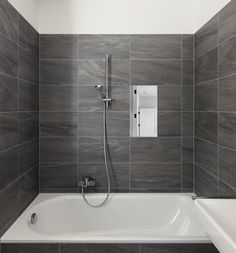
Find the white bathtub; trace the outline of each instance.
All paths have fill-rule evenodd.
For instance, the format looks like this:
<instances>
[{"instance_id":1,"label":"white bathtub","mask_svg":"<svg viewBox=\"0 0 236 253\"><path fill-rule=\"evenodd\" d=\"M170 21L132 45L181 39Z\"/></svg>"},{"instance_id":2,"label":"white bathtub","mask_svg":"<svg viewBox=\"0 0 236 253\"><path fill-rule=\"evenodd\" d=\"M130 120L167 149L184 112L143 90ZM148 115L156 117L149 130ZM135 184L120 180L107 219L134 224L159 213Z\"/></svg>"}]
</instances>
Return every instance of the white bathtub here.
<instances>
[{"instance_id":1,"label":"white bathtub","mask_svg":"<svg viewBox=\"0 0 236 253\"><path fill-rule=\"evenodd\" d=\"M86 205L80 194L40 194L2 237L1 240L4 243L22 242L41 243L50 242L85 243L209 243L209 239L203 231L195 216L193 208L193 202L190 194L147 194L119 193L111 195L111 199L107 205L101 208L92 208ZM91 202L95 203L104 199L104 194L92 194L88 196ZM36 224L30 225L29 219L33 213L36 213L38 218Z\"/></svg>"}]
</instances>

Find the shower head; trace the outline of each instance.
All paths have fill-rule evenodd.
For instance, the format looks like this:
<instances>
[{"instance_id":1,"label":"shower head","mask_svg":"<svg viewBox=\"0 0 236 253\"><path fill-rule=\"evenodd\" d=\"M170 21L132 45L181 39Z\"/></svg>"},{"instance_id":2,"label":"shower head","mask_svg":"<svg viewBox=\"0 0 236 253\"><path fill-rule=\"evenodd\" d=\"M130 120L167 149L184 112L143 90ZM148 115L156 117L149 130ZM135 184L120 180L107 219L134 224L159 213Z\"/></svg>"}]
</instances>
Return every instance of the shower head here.
<instances>
[{"instance_id":1,"label":"shower head","mask_svg":"<svg viewBox=\"0 0 236 253\"><path fill-rule=\"evenodd\" d=\"M105 96L103 92L103 86L101 85L97 85L96 84L95 89L99 91L101 96L101 99L105 99Z\"/></svg>"}]
</instances>

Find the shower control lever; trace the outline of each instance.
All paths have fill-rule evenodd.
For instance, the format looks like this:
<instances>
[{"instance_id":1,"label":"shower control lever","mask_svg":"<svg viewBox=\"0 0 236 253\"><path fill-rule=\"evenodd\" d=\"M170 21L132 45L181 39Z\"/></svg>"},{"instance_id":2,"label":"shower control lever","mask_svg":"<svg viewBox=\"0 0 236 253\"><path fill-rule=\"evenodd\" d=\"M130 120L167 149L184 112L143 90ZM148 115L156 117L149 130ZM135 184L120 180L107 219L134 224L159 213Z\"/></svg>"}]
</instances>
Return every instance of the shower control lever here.
<instances>
[{"instance_id":1,"label":"shower control lever","mask_svg":"<svg viewBox=\"0 0 236 253\"><path fill-rule=\"evenodd\" d=\"M88 187L92 187L96 185L96 179L92 177L88 176L84 176L86 177L82 177L82 178L79 182L79 186L82 187L86 188Z\"/></svg>"}]
</instances>

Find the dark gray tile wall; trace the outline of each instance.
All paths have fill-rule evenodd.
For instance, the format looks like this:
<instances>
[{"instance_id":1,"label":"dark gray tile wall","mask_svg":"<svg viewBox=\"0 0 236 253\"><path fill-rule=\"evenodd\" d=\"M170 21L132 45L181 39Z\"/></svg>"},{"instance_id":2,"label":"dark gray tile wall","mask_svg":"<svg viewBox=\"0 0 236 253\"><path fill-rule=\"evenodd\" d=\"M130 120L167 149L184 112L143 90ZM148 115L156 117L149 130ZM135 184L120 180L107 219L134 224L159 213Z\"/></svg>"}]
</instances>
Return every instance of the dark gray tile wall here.
<instances>
[{"instance_id":1,"label":"dark gray tile wall","mask_svg":"<svg viewBox=\"0 0 236 253\"><path fill-rule=\"evenodd\" d=\"M1 0L0 3L0 236L9 226L33 199L38 193L39 172L38 165L39 161L38 136L39 121L38 117L39 81L38 83L39 63L38 57L39 45L39 35L25 19L5 0Z\"/></svg>"},{"instance_id":2,"label":"dark gray tile wall","mask_svg":"<svg viewBox=\"0 0 236 253\"><path fill-rule=\"evenodd\" d=\"M236 195L236 175L235 171L236 143L236 85L236 71L235 66L236 60L235 56L236 44L235 34L236 30L235 26L236 22L236 1L232 0L229 4L214 17L195 34L195 93L195 188L195 192L200 195L212 196L223 195Z\"/></svg>"},{"instance_id":3,"label":"dark gray tile wall","mask_svg":"<svg viewBox=\"0 0 236 253\"><path fill-rule=\"evenodd\" d=\"M96 190L105 191L107 186L104 167L102 140L102 122L103 104L98 93L93 87L97 84L105 84L105 53L112 54L111 71L111 79L113 103L107 117L110 166L110 172L113 191L161 191L180 192L193 191L193 35L40 35L40 192L78 191L77 184L78 178L85 175L97 176L98 182ZM130 84L141 85L158 85L159 93L159 138L144 138L138 139L129 137L129 96ZM31 120L33 125L33 115L25 120ZM30 90L27 94L34 94L34 90ZM32 134L27 132L23 136L28 136ZM28 106L32 103L29 99Z\"/></svg>"},{"instance_id":4,"label":"dark gray tile wall","mask_svg":"<svg viewBox=\"0 0 236 253\"><path fill-rule=\"evenodd\" d=\"M48 253L75 253L79 252L84 253L106 253L110 252L117 253L219 253L217 249L211 244L64 244L66 243L58 244L19 244L2 244L1 253L39 253L43 252Z\"/></svg>"}]
</instances>

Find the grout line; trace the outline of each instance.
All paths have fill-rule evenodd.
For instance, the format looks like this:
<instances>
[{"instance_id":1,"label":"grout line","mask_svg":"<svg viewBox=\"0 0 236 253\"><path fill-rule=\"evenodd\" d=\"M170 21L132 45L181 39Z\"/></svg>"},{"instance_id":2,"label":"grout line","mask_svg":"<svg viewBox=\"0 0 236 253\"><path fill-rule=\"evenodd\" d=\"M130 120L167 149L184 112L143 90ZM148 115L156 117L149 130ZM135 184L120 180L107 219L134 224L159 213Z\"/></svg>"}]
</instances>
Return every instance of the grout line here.
<instances>
[{"instance_id":1,"label":"grout line","mask_svg":"<svg viewBox=\"0 0 236 253\"><path fill-rule=\"evenodd\" d=\"M180 97L181 101L181 121L180 125L181 133L181 152L180 156L181 164L181 179L180 177L181 183L181 192L183 188L183 100L182 102L183 97L182 93L183 93L183 62L182 57L183 59L183 35L180 36L181 44L180 42L181 48L181 89L180 87L181 91Z\"/></svg>"},{"instance_id":2,"label":"grout line","mask_svg":"<svg viewBox=\"0 0 236 253\"><path fill-rule=\"evenodd\" d=\"M196 52L195 43L195 35L193 35L193 92L192 90L193 99L192 103L193 107L193 166L192 170L193 176L193 192L195 192L195 161L195 87L196 89L195 82L195 56Z\"/></svg>"},{"instance_id":3,"label":"grout line","mask_svg":"<svg viewBox=\"0 0 236 253\"><path fill-rule=\"evenodd\" d=\"M218 173L218 196L220 193L220 145L219 147L220 139L220 133L219 129L220 125L219 113L220 115L219 108L220 110L219 105L220 97L219 92L220 94L219 84L220 66L220 46L219 29L219 12L217 15L217 44L218 42L217 55L217 74L218 78L217 83L217 112L218 110L217 117L217 136L218 148L217 146L218 152L218 156L217 161L218 169L217 167Z\"/></svg>"}]
</instances>

